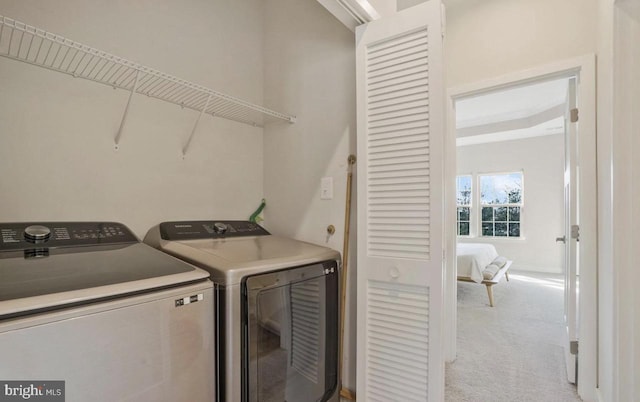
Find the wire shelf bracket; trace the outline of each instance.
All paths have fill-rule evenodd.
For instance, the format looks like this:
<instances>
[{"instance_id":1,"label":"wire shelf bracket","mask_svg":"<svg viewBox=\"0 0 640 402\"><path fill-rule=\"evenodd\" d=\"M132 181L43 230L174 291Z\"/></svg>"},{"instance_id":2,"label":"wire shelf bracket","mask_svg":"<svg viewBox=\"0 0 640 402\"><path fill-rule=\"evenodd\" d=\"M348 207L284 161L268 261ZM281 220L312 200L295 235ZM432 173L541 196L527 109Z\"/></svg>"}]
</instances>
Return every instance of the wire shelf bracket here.
<instances>
[{"instance_id":1,"label":"wire shelf bracket","mask_svg":"<svg viewBox=\"0 0 640 402\"><path fill-rule=\"evenodd\" d=\"M187 151L202 115L206 114L262 128L266 118L295 123L297 117L275 111L176 77L105 52L12 19L4 16L0 15L0 56L107 85L112 87L130 91L129 97L115 141L117 146L121 138L133 95L141 94L200 112L190 136L183 150L183 155Z\"/></svg>"},{"instance_id":2,"label":"wire shelf bracket","mask_svg":"<svg viewBox=\"0 0 640 402\"><path fill-rule=\"evenodd\" d=\"M183 153L183 158L185 157L192 140L199 124L200 120L207 109L211 101L212 96L210 94L209 96L203 109L202 109L195 122L192 130L184 146L182 151Z\"/></svg>"},{"instance_id":3,"label":"wire shelf bracket","mask_svg":"<svg viewBox=\"0 0 640 402\"><path fill-rule=\"evenodd\" d=\"M118 131L115 138L115 148L118 149L120 140L125 123L134 93L137 91L138 87L140 73L139 70L136 74L134 85L131 91L129 96Z\"/></svg>"}]
</instances>

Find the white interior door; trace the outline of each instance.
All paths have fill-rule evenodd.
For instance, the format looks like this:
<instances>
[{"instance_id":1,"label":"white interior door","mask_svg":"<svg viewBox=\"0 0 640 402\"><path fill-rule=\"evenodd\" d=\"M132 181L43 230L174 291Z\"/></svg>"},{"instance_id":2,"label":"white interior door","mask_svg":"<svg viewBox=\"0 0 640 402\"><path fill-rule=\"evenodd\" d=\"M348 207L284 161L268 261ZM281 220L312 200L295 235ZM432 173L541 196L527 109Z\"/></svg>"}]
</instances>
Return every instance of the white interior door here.
<instances>
[{"instance_id":1,"label":"white interior door","mask_svg":"<svg viewBox=\"0 0 640 402\"><path fill-rule=\"evenodd\" d=\"M562 238L565 246L565 305L564 314L566 331L565 352L568 380L574 384L577 380L576 357L577 350L573 350L577 345L578 333L577 316L578 264L578 210L577 151L577 136L576 121L577 117L576 98L576 78L571 78L568 85L565 118L565 166L564 183L565 205L565 233Z\"/></svg>"},{"instance_id":2,"label":"white interior door","mask_svg":"<svg viewBox=\"0 0 640 402\"><path fill-rule=\"evenodd\" d=\"M442 12L440 0L430 1L359 27L356 32L357 43L358 181L358 339L357 388L358 399L365 401L438 401L444 398L444 367L442 350L443 268L443 178L444 100L442 66Z\"/></svg>"}]
</instances>

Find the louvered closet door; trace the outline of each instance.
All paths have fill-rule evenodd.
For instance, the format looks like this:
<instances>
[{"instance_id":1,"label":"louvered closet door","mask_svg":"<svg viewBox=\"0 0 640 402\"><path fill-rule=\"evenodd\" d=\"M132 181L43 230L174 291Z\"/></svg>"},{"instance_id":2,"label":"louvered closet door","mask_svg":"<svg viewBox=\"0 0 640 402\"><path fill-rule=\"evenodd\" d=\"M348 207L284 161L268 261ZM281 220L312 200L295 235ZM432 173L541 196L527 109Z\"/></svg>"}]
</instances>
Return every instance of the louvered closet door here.
<instances>
[{"instance_id":1,"label":"louvered closet door","mask_svg":"<svg viewBox=\"0 0 640 402\"><path fill-rule=\"evenodd\" d=\"M358 175L358 346L357 387L358 399L369 402L441 401L444 393L444 367L442 355L443 235L443 139L444 135L441 6L439 1L431 1L359 27L357 31Z\"/></svg>"}]
</instances>

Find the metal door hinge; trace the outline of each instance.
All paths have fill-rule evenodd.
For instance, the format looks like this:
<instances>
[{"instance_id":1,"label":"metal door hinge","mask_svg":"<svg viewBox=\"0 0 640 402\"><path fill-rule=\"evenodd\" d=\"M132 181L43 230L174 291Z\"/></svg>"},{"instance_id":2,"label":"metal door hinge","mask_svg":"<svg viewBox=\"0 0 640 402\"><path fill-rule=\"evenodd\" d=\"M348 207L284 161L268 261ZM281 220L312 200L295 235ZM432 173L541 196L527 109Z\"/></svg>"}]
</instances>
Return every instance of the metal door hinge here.
<instances>
[{"instance_id":1,"label":"metal door hinge","mask_svg":"<svg viewBox=\"0 0 640 402\"><path fill-rule=\"evenodd\" d=\"M579 118L579 109L575 108L570 110L570 121L573 123L578 122Z\"/></svg>"},{"instance_id":2,"label":"metal door hinge","mask_svg":"<svg viewBox=\"0 0 640 402\"><path fill-rule=\"evenodd\" d=\"M570 353L573 355L577 355L578 353L578 341L570 341Z\"/></svg>"},{"instance_id":3,"label":"metal door hinge","mask_svg":"<svg viewBox=\"0 0 640 402\"><path fill-rule=\"evenodd\" d=\"M577 241L581 240L580 239L579 225L572 225L571 228L571 238L576 240Z\"/></svg>"}]
</instances>

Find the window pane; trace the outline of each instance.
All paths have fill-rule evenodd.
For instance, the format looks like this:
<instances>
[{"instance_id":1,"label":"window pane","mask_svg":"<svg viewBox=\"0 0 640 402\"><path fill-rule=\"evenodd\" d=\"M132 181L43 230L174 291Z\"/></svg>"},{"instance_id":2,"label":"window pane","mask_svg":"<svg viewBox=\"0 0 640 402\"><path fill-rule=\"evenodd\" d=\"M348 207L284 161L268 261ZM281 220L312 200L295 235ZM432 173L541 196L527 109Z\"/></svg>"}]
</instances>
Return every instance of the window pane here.
<instances>
[{"instance_id":1,"label":"window pane","mask_svg":"<svg viewBox=\"0 0 640 402\"><path fill-rule=\"evenodd\" d=\"M493 228L493 223L489 222L483 222L482 225L482 235L485 236L492 236L494 235Z\"/></svg>"},{"instance_id":2,"label":"window pane","mask_svg":"<svg viewBox=\"0 0 640 402\"><path fill-rule=\"evenodd\" d=\"M507 223L503 223L497 222L495 224L495 231L494 235L497 236L504 237L508 236Z\"/></svg>"},{"instance_id":3,"label":"window pane","mask_svg":"<svg viewBox=\"0 0 640 402\"><path fill-rule=\"evenodd\" d=\"M509 221L514 222L519 222L520 220L520 207L509 207Z\"/></svg>"},{"instance_id":4,"label":"window pane","mask_svg":"<svg viewBox=\"0 0 640 402\"><path fill-rule=\"evenodd\" d=\"M491 207L483 207L482 210L482 221L492 221L493 219L493 208Z\"/></svg>"},{"instance_id":5,"label":"window pane","mask_svg":"<svg viewBox=\"0 0 640 402\"><path fill-rule=\"evenodd\" d=\"M470 176L457 176L457 205L471 205L472 177Z\"/></svg>"},{"instance_id":6,"label":"window pane","mask_svg":"<svg viewBox=\"0 0 640 402\"><path fill-rule=\"evenodd\" d=\"M459 228L458 235L464 236L468 236L469 234L469 222L460 222L459 224Z\"/></svg>"},{"instance_id":7,"label":"window pane","mask_svg":"<svg viewBox=\"0 0 640 402\"><path fill-rule=\"evenodd\" d=\"M502 204L522 204L523 200L523 174L520 172L516 173L484 175L479 175L480 194L482 225L482 236L510 237L520 237L521 208L520 206L515 207L496 206Z\"/></svg>"},{"instance_id":8,"label":"window pane","mask_svg":"<svg viewBox=\"0 0 640 402\"><path fill-rule=\"evenodd\" d=\"M461 221L470 221L470 208L466 207L458 207L457 212L458 210L458 220Z\"/></svg>"},{"instance_id":9,"label":"window pane","mask_svg":"<svg viewBox=\"0 0 640 402\"><path fill-rule=\"evenodd\" d=\"M509 173L511 174L487 175L480 175L481 204L494 204L517 203L522 203L522 173Z\"/></svg>"},{"instance_id":10,"label":"window pane","mask_svg":"<svg viewBox=\"0 0 640 402\"><path fill-rule=\"evenodd\" d=\"M512 237L519 237L520 235L520 224L518 223L509 223L509 236Z\"/></svg>"}]
</instances>

